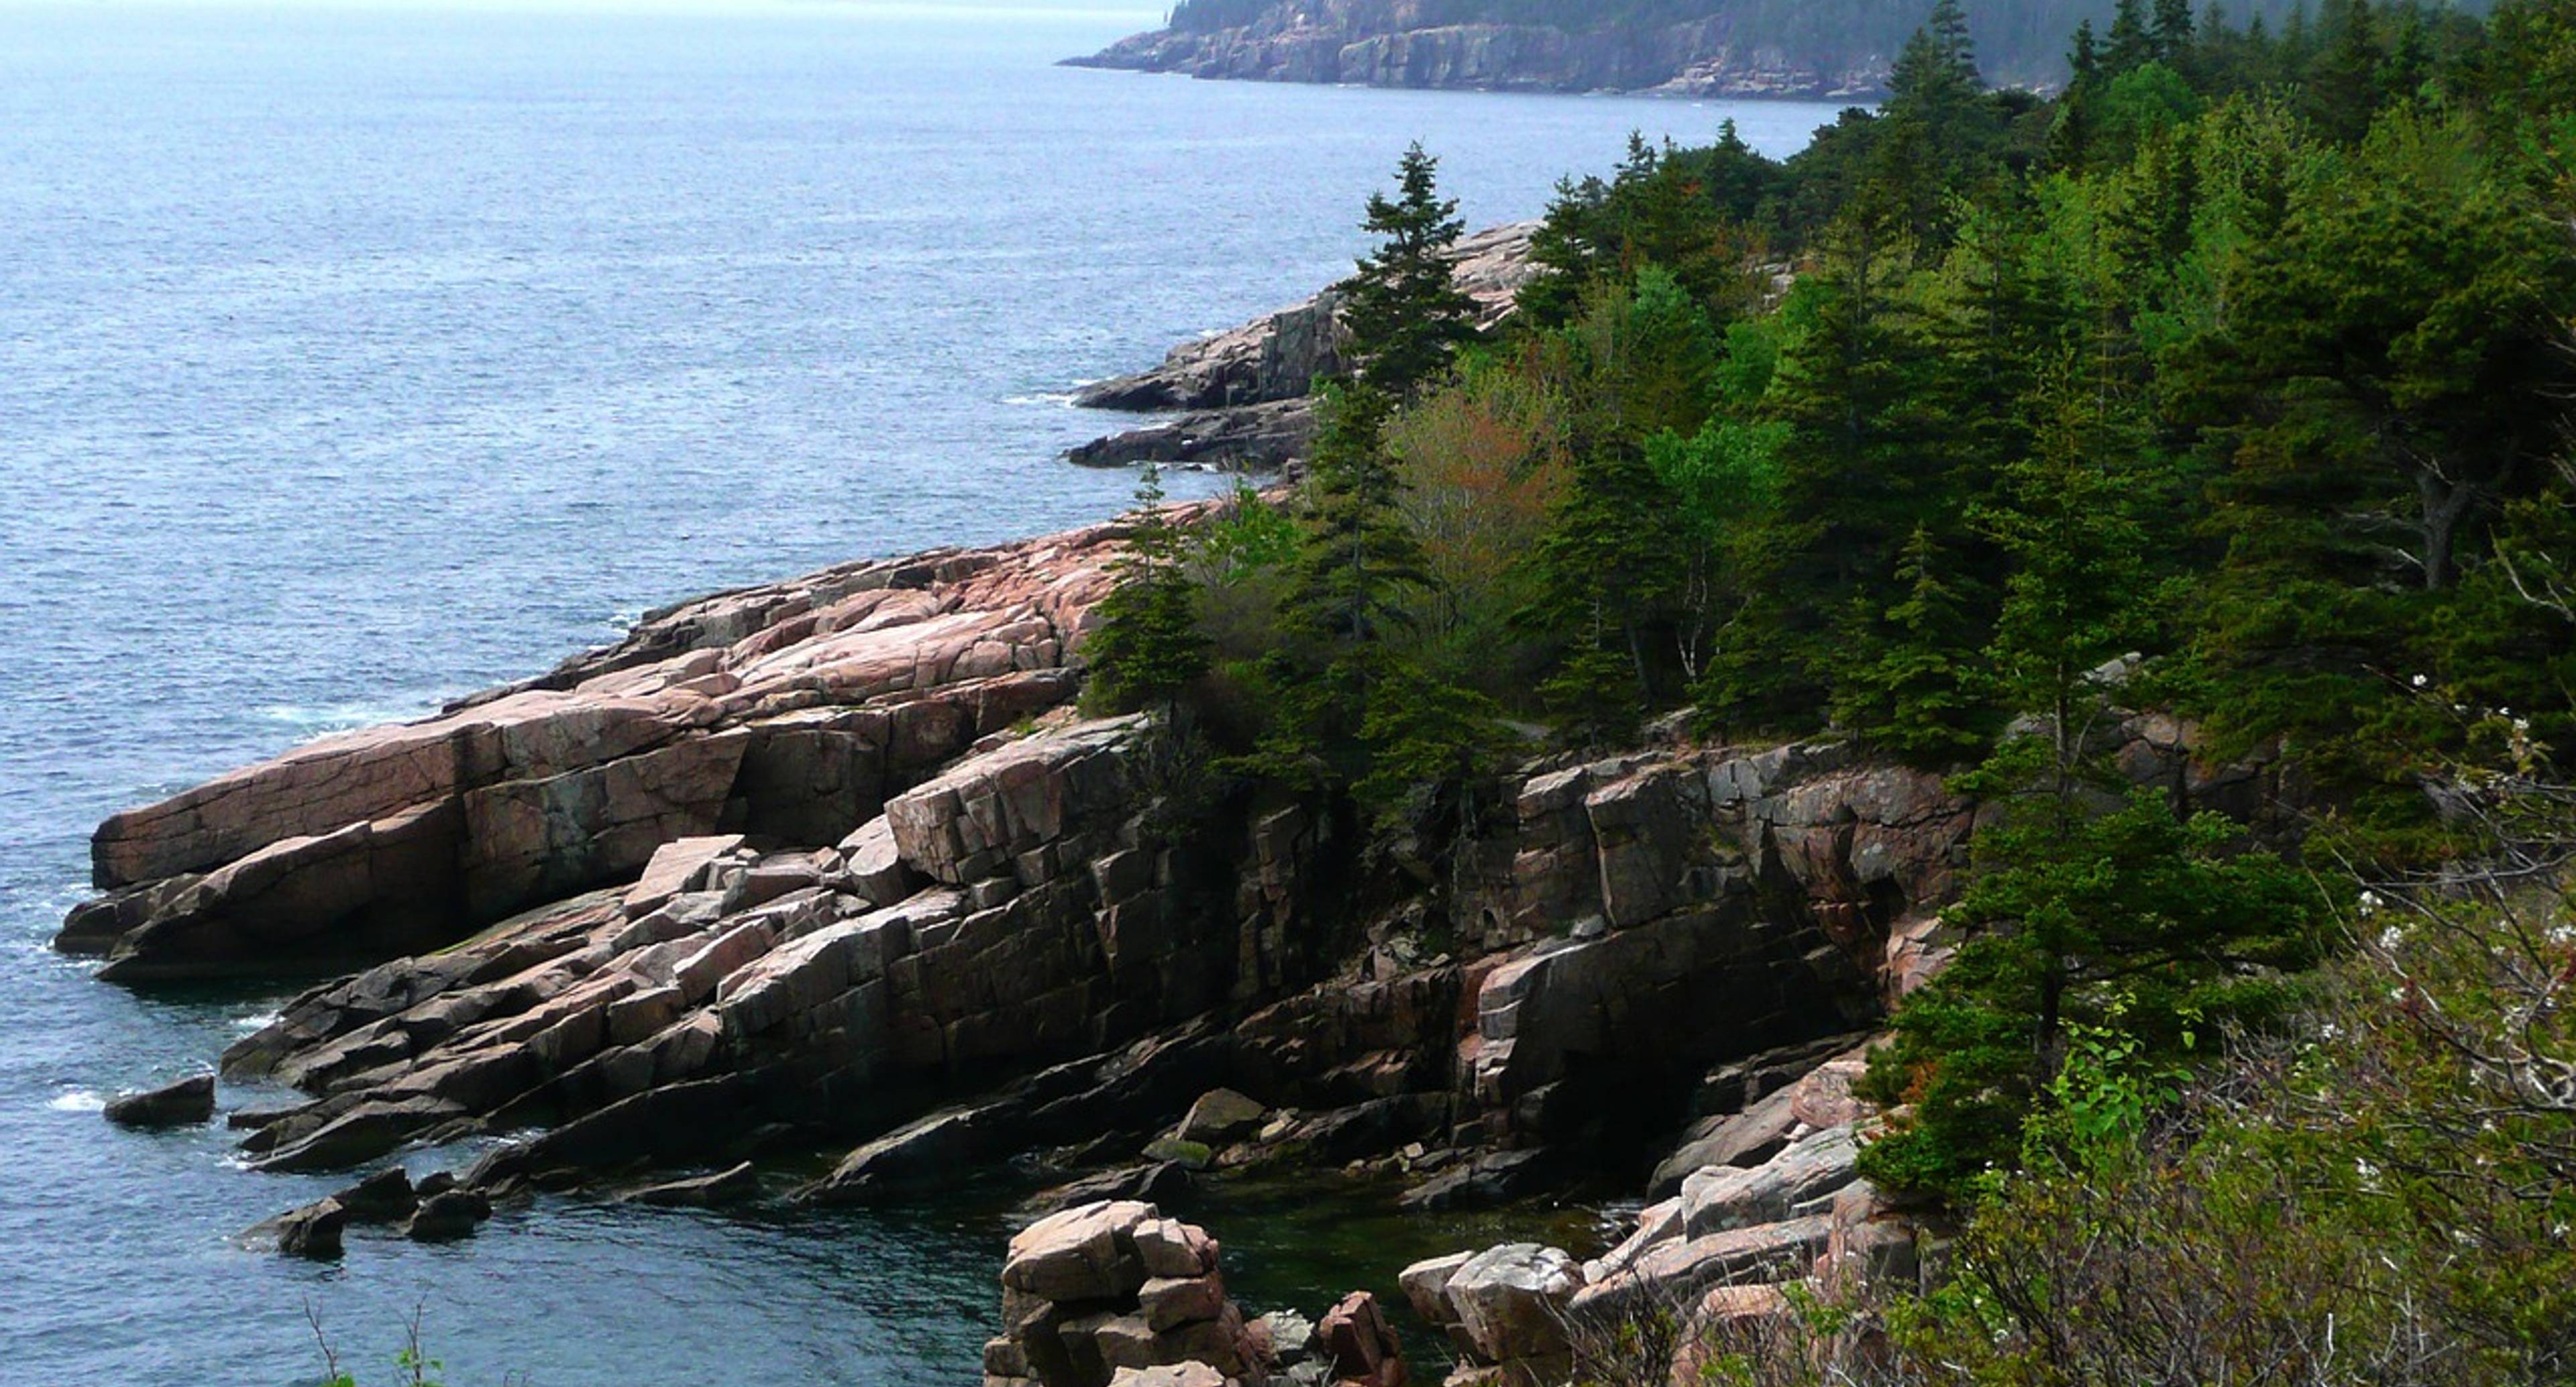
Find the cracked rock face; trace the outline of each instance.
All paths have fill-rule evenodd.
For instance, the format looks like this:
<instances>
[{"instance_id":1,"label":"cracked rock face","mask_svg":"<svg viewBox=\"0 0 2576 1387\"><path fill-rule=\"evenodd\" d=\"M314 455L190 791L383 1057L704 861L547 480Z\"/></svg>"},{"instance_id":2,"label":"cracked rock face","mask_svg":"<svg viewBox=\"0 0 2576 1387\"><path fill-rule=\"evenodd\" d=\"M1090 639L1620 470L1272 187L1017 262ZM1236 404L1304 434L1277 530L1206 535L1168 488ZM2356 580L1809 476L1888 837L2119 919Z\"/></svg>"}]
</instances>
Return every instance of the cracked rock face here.
<instances>
[{"instance_id":1,"label":"cracked rock face","mask_svg":"<svg viewBox=\"0 0 2576 1387\"><path fill-rule=\"evenodd\" d=\"M268 1118L243 1144L263 1169L331 1169L374 1159L410 1142L533 1126L553 1127L491 1174L591 1166L634 1158L711 1159L768 1120L822 1134L866 1126L879 1097L924 1089L979 1065L1032 1066L1098 1048L1103 1017L1125 996L1140 1018L1159 1018L1168 951L1140 962L1122 990L1121 957L1094 924L1105 913L1156 909L1155 878L1093 869L1129 849L1117 832L1133 810L1126 758L1141 723L1119 719L1061 724L1000 745L898 795L838 848L760 851L738 835L685 837L662 844L630 887L590 893L504 921L437 955L390 963L305 995L225 1057L234 1073L270 1075L314 1095L307 1105Z\"/></svg>"}]
</instances>

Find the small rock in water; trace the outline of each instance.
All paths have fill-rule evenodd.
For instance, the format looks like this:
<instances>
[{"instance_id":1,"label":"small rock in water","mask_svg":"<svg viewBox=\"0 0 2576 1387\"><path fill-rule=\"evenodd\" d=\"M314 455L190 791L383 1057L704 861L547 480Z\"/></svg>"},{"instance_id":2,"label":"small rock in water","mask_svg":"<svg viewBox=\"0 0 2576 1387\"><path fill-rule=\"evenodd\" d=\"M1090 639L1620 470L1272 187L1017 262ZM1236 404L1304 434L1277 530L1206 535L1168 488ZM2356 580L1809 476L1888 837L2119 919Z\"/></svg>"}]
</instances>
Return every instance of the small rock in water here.
<instances>
[{"instance_id":1,"label":"small rock in water","mask_svg":"<svg viewBox=\"0 0 2576 1387\"><path fill-rule=\"evenodd\" d=\"M360 1223L394 1223L409 1217L417 1206L418 1196L406 1169L396 1166L367 1177L332 1197L350 1221Z\"/></svg>"},{"instance_id":2,"label":"small rock in water","mask_svg":"<svg viewBox=\"0 0 2576 1387\"><path fill-rule=\"evenodd\" d=\"M276 1220L277 1250L281 1254L319 1260L335 1260L343 1254L342 1236L347 1217L342 1205L335 1198L326 1198L288 1213Z\"/></svg>"},{"instance_id":3,"label":"small rock in water","mask_svg":"<svg viewBox=\"0 0 2576 1387\"><path fill-rule=\"evenodd\" d=\"M446 1241L470 1236L479 1224L490 1216L491 1206L483 1195L467 1190L447 1190L424 1199L405 1227L406 1236L416 1241Z\"/></svg>"},{"instance_id":4,"label":"small rock in water","mask_svg":"<svg viewBox=\"0 0 2576 1387\"><path fill-rule=\"evenodd\" d=\"M109 1122L128 1127L153 1128L200 1125L211 1119L215 1104L215 1078L210 1074L193 1076L156 1089L121 1094L107 1103L103 1113Z\"/></svg>"}]
</instances>

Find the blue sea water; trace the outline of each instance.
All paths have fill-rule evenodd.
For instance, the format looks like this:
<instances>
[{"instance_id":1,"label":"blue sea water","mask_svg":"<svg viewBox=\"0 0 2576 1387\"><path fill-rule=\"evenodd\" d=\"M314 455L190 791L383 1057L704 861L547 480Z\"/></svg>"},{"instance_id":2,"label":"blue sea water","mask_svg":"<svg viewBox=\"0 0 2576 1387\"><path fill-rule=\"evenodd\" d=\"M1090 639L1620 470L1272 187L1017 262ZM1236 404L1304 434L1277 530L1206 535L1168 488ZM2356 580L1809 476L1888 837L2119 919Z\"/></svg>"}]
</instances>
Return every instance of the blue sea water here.
<instances>
[{"instance_id":1,"label":"blue sea water","mask_svg":"<svg viewBox=\"0 0 2576 1387\"><path fill-rule=\"evenodd\" d=\"M1038 532L1118 510L1130 479L1059 464L1061 449L1120 423L1063 406L1076 382L1147 364L1172 342L1295 300L1348 267L1356 209L1409 139L1427 143L1474 223L1534 215L1560 173L1611 163L1630 129L1701 139L1729 114L1758 147L1785 154L1832 113L1824 108L1213 85L1051 67L1156 18L1112 3L760 3L690 8L0 3L0 1383L291 1383L319 1373L308 1309L351 1365L381 1375L411 1313L455 1384L774 1384L972 1382L1005 1224L990 1200L964 1196L858 1215L718 1217L551 1200L446 1248L357 1240L340 1266L305 1266L238 1248L232 1233L337 1183L240 1171L220 1130L148 1136L111 1131L96 1114L101 1094L199 1067L280 999L274 990L141 995L99 984L44 942L84 886L86 830L102 816L325 730L426 711L443 697L538 670L664 600L876 553Z\"/></svg>"}]
</instances>

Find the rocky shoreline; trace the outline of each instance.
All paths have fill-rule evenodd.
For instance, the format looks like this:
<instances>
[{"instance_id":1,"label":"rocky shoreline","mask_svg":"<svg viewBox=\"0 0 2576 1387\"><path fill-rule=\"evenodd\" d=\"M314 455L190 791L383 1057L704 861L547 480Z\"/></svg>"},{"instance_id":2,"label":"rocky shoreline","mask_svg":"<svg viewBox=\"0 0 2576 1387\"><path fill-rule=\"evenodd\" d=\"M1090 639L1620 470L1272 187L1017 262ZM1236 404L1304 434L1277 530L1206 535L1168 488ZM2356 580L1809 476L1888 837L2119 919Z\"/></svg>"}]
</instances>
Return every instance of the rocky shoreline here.
<instances>
[{"instance_id":1,"label":"rocky shoreline","mask_svg":"<svg viewBox=\"0 0 2576 1387\"><path fill-rule=\"evenodd\" d=\"M1938 912L1954 895L1979 810L1930 775L1824 744L1737 748L1664 735L1620 757L1533 761L1504 786L1508 810L1462 847L1446 875L1297 803L1246 793L1172 823L1150 724L1082 716L1080 643L1125 533L1114 524L1008 545L861 563L667 608L619 643L418 722L327 738L104 823L93 840L100 898L73 911L59 940L125 983L356 969L307 991L221 1057L223 1081L286 1085L299 1101L225 1113L253 1170L375 1173L256 1232L289 1252L339 1256L342 1228L373 1221L420 1238L454 1237L529 1190L576 1190L670 1204L865 1202L1008 1164L1051 1186L1041 1207L1118 1208L1106 1255L1122 1268L1148 1199L1230 1172L1322 1166L1406 1181L1406 1207L1431 1211L1645 1186L1662 1201L1604 1258L1518 1244L1408 1271L1413 1311L1451 1335L1467 1382L1545 1380L1581 1313L1868 1268L1903 1276L1931 1235L1855 1183L1856 1137L1873 1118L1848 1092L1871 1027L1944 956ZM1057 1298L1007 1278L1010 1318L990 1376L1051 1386L1255 1380L1293 1366L1208 1284ZM2258 819L2286 793L2274 766L2208 766L2183 727L2138 717L2119 733L2121 763L2193 804ZM1394 1387L1375 1305L1350 1306L1304 1368ZM394 1192L386 1161L470 1137L491 1148L467 1167Z\"/></svg>"},{"instance_id":2,"label":"rocky shoreline","mask_svg":"<svg viewBox=\"0 0 2576 1387\"><path fill-rule=\"evenodd\" d=\"M1066 65L1222 79L1464 90L1566 93L1620 92L1702 98L1872 100L1883 92L1895 54L1863 52L1826 57L1739 33L1728 14L1650 29L1571 29L1541 24L1427 22L1406 0L1328 0L1322 4L1276 4L1247 24L1202 31L1163 29L1128 37L1097 54L1068 60Z\"/></svg>"},{"instance_id":3,"label":"rocky shoreline","mask_svg":"<svg viewBox=\"0 0 2576 1387\"><path fill-rule=\"evenodd\" d=\"M1067 460L1086 466L1130 466L1146 463L1258 472L1284 467L1302 458L1315 430L1309 393L1314 380L1343 370L1339 293L1329 288L1301 303L1233 329L1175 347L1154 369L1087 385L1073 397L1076 407L1153 415L1159 422L1110 435L1071 450ZM1480 328L1490 329L1510 315L1517 292L1538 270L1530 251L1538 223L1522 222L1491 228L1462 238L1452 251L1456 283L1477 305Z\"/></svg>"}]
</instances>

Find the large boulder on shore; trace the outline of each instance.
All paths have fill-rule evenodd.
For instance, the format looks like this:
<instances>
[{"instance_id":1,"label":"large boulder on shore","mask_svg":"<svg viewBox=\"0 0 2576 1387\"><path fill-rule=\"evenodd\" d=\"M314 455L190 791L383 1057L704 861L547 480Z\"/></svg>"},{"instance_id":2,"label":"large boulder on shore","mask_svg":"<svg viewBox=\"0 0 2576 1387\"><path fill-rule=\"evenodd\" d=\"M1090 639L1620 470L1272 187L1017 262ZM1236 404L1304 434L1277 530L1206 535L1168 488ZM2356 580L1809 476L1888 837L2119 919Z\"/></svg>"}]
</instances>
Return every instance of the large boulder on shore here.
<instances>
[{"instance_id":1,"label":"large boulder on shore","mask_svg":"<svg viewBox=\"0 0 2576 1387\"><path fill-rule=\"evenodd\" d=\"M1483 1362L1496 1364L1518 1360L1553 1360L1571 1351L1565 1335L1564 1314L1583 1284L1580 1265L1563 1250L1529 1243L1499 1245L1470 1258L1448 1277L1442 1291L1468 1343Z\"/></svg>"},{"instance_id":2,"label":"large boulder on shore","mask_svg":"<svg viewBox=\"0 0 2576 1387\"><path fill-rule=\"evenodd\" d=\"M1260 1340L1225 1293L1217 1243L1202 1230L1164 1217L1154 1205L1138 1201L1102 1201L1043 1218L1011 1239L1001 1277L1004 1333L985 1347L986 1380L1016 1380L1048 1387L1109 1387L1113 1381L1194 1382L1211 1373L1218 1382L1251 1380L1261 1374L1267 1362Z\"/></svg>"}]
</instances>

